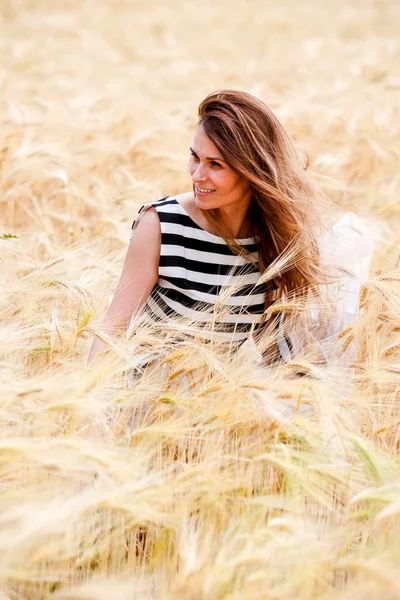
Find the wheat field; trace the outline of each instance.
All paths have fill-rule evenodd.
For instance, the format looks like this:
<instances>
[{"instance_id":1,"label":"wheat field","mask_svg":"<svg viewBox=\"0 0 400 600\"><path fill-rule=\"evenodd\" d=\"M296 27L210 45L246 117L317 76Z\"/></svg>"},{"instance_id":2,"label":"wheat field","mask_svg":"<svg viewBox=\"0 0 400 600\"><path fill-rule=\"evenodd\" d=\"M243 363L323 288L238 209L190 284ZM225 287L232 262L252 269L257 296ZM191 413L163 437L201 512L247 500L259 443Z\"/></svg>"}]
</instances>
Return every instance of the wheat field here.
<instances>
[{"instance_id":1,"label":"wheat field","mask_svg":"<svg viewBox=\"0 0 400 600\"><path fill-rule=\"evenodd\" d=\"M334 3L257 0L146 3L142 0L58 0L2 0L0 6L0 416L0 600L55 598L61 600L392 600L399 598L400 467L397 455L400 437L400 172L400 4L394 0L338 0ZM357 335L358 352L353 364L351 385L343 386L346 368L318 369L307 356L296 359L310 376L294 378L295 364L277 366L267 374L255 368L251 355L227 355L196 341L175 347L171 331L143 326L134 335L138 353L129 352L130 336L115 342L109 361L87 367L87 354L121 270L133 220L141 204L191 189L186 166L199 102L213 89L240 88L263 99L281 120L299 151L311 155L310 172L334 203L336 215L351 210L366 222L376 244L369 277L362 287L359 318L340 336L345 346ZM138 355L161 351L161 366L132 375Z\"/></svg>"}]
</instances>

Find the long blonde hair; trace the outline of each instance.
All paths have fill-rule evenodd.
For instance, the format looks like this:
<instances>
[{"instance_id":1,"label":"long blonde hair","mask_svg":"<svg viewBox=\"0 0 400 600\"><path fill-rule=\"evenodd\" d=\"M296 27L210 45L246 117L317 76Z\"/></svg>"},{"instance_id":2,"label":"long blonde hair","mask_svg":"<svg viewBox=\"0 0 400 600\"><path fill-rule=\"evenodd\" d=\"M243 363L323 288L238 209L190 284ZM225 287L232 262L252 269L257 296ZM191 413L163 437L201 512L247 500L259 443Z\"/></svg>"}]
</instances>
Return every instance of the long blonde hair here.
<instances>
[{"instance_id":1,"label":"long blonde hair","mask_svg":"<svg viewBox=\"0 0 400 600\"><path fill-rule=\"evenodd\" d=\"M306 172L308 165L302 162L283 126L269 108L262 101L247 93L235 90L221 90L209 94L199 105L199 125L218 149L224 159L236 173L248 181L253 195L245 225L258 242L259 266L261 273L289 248L295 248L294 257L289 268L283 270L275 280L266 282L267 298L275 283L279 295L301 297L311 289L318 295L318 285L327 282L327 274L321 266L318 241L323 229L320 217L328 204L326 197ZM243 253L243 248L224 232L217 209L201 212L236 254Z\"/></svg>"}]
</instances>

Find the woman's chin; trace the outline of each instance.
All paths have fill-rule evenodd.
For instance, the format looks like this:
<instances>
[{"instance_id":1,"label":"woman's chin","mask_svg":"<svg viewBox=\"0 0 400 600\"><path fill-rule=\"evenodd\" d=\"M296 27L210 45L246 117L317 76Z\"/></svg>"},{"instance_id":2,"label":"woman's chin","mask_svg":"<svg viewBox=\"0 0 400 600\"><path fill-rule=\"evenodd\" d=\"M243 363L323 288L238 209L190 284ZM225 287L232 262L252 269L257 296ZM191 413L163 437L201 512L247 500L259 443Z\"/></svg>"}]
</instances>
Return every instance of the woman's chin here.
<instances>
[{"instance_id":1,"label":"woman's chin","mask_svg":"<svg viewBox=\"0 0 400 600\"><path fill-rule=\"evenodd\" d=\"M197 207L203 210L211 209L216 208L215 206L215 202L210 198L204 197L206 198L199 197L195 192L194 197L195 203Z\"/></svg>"},{"instance_id":2,"label":"woman's chin","mask_svg":"<svg viewBox=\"0 0 400 600\"><path fill-rule=\"evenodd\" d=\"M202 210L209 210L213 208L213 207L208 204L204 203L205 202L200 202L196 201L195 203L197 207L198 208Z\"/></svg>"}]
</instances>

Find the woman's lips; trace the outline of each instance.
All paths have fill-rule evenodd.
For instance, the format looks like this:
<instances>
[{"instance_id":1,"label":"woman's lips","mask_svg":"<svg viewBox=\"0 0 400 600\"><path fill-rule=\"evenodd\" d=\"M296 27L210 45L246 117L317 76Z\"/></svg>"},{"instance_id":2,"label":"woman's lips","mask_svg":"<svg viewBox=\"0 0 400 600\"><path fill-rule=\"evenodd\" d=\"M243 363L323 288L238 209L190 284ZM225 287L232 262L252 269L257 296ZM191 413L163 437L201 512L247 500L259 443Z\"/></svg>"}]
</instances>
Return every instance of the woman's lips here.
<instances>
[{"instance_id":1,"label":"woman's lips","mask_svg":"<svg viewBox=\"0 0 400 600\"><path fill-rule=\"evenodd\" d=\"M216 191L213 189L211 189L208 191L207 192L208 188L200 188L197 186L195 186L195 191L197 196L201 197L205 197L210 195Z\"/></svg>"}]
</instances>

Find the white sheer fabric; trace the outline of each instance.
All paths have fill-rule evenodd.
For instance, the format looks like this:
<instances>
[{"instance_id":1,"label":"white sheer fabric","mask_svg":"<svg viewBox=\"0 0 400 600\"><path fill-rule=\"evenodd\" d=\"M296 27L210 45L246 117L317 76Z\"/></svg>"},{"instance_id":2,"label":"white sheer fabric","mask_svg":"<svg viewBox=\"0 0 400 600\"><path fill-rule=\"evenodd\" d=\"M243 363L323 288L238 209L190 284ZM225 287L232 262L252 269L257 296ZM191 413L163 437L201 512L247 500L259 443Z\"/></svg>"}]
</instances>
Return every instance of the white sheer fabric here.
<instances>
[{"instance_id":1,"label":"white sheer fabric","mask_svg":"<svg viewBox=\"0 0 400 600\"><path fill-rule=\"evenodd\" d=\"M335 275L339 276L339 281L329 285L329 296L336 306L336 310L325 331L322 339L312 335L321 321L321 309L310 310L309 327L290 332L280 338L278 343L280 351L286 362L302 355L311 335L313 345L317 346L323 357L325 363L347 365L355 359L357 348L357 337L344 349L345 337L341 343L337 336L349 325L353 322L358 315L361 285L368 278L374 246L372 238L361 219L352 213L348 212L323 236L320 246L323 263L330 265ZM289 338L292 348L290 349L285 337Z\"/></svg>"}]
</instances>

